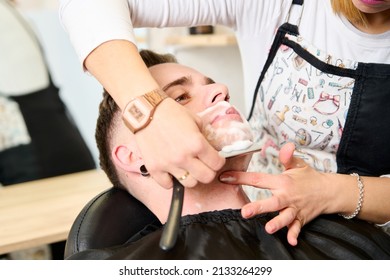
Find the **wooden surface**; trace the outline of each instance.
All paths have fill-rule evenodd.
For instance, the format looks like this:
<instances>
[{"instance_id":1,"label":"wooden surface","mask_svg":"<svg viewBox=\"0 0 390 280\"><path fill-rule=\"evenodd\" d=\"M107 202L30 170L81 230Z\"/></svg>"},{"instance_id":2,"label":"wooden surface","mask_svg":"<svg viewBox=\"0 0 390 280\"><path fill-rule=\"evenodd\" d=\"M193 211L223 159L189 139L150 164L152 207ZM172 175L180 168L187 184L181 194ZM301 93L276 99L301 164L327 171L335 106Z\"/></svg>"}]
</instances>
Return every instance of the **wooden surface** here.
<instances>
[{"instance_id":1,"label":"wooden surface","mask_svg":"<svg viewBox=\"0 0 390 280\"><path fill-rule=\"evenodd\" d=\"M103 171L99 170L93 170L40 180L4 187L0 187L0 254L65 240L76 217L84 206L96 195L106 189L112 186Z\"/></svg>"}]
</instances>

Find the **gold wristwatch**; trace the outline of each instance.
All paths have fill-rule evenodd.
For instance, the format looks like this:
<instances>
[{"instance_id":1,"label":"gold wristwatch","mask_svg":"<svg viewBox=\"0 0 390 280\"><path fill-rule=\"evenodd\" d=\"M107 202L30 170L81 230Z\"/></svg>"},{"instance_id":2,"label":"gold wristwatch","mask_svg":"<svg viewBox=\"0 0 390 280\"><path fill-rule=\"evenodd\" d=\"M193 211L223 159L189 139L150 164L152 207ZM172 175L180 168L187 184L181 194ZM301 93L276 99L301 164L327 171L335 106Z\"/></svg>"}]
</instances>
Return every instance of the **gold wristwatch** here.
<instances>
[{"instance_id":1,"label":"gold wristwatch","mask_svg":"<svg viewBox=\"0 0 390 280\"><path fill-rule=\"evenodd\" d=\"M156 89L143 95L137 97L131 100L124 108L122 116L123 120L128 128L134 133L135 133L146 127L149 124L153 117L154 112L156 108L161 101L168 97L161 89Z\"/></svg>"}]
</instances>

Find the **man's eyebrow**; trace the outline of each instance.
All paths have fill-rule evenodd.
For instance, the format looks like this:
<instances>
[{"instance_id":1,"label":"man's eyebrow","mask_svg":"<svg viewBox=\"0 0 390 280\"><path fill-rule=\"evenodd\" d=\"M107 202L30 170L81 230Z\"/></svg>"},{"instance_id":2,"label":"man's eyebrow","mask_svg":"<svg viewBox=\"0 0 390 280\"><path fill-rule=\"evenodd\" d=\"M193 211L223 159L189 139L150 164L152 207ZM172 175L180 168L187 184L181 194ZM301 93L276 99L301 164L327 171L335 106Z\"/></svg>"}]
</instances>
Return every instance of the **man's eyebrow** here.
<instances>
[{"instance_id":1,"label":"man's eyebrow","mask_svg":"<svg viewBox=\"0 0 390 280\"><path fill-rule=\"evenodd\" d=\"M165 91L172 87L180 85L187 85L193 82L191 76L184 76L180 78L175 80L168 84L163 87L163 91Z\"/></svg>"},{"instance_id":2,"label":"man's eyebrow","mask_svg":"<svg viewBox=\"0 0 390 280\"><path fill-rule=\"evenodd\" d=\"M209 77L205 77L205 81L207 85L210 84L215 84L215 81Z\"/></svg>"}]
</instances>

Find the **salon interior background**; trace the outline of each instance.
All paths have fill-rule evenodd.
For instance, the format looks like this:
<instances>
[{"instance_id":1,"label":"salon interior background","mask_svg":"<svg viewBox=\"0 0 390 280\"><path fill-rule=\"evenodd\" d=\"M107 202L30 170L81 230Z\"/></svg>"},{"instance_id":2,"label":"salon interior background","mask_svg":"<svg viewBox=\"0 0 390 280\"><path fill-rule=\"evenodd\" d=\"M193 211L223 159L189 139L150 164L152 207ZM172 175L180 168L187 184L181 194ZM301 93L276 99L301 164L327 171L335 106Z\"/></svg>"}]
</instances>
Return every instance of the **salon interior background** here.
<instances>
[{"instance_id":1,"label":"salon interior background","mask_svg":"<svg viewBox=\"0 0 390 280\"><path fill-rule=\"evenodd\" d=\"M97 163L98 158L94 135L95 126L102 89L100 85L92 76L84 74L67 36L59 22L57 0L15 0L22 14L28 19L37 34L45 51L47 61L51 70L55 84L60 87L60 94L67 105L75 121L92 152ZM161 52L171 52L175 54L181 63L191 66L210 76L217 81L228 85L231 92L231 102L245 113L245 103L243 96L243 83L241 62L238 47L234 44L219 46L209 46L205 47L182 45L166 45L166 39L171 36L187 36L189 28L167 28L162 30L152 29L140 29L136 31L141 43L140 48L149 48ZM220 27L214 27L215 34L233 34L230 30Z\"/></svg>"}]
</instances>

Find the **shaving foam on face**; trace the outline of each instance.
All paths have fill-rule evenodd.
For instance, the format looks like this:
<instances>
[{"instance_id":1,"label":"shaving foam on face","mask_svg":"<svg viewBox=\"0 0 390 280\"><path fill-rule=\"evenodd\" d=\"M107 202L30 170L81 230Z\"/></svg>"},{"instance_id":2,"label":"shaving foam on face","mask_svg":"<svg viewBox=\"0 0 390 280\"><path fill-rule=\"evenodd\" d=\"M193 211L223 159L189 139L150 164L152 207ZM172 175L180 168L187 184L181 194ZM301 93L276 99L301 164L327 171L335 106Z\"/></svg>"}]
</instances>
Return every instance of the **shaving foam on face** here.
<instances>
[{"instance_id":1,"label":"shaving foam on face","mask_svg":"<svg viewBox=\"0 0 390 280\"><path fill-rule=\"evenodd\" d=\"M253 142L249 140L241 140L235 142L230 145L227 145L225 146L220 150L226 153L229 153L233 151L242 150L248 149L251 145L252 147Z\"/></svg>"},{"instance_id":2,"label":"shaving foam on face","mask_svg":"<svg viewBox=\"0 0 390 280\"><path fill-rule=\"evenodd\" d=\"M219 102L203 111L198 114L202 119L203 124L202 128L202 132L213 147L220 151L228 152L238 150L242 150L246 149L252 145L253 135L249 124L247 121L236 109L232 110L233 106L229 103L224 101L223 102ZM213 121L218 118L224 120L222 123L214 124ZM239 115L241 119L234 118L235 115Z\"/></svg>"}]
</instances>

